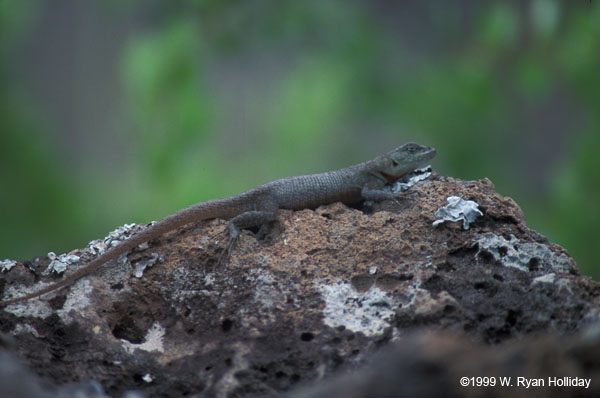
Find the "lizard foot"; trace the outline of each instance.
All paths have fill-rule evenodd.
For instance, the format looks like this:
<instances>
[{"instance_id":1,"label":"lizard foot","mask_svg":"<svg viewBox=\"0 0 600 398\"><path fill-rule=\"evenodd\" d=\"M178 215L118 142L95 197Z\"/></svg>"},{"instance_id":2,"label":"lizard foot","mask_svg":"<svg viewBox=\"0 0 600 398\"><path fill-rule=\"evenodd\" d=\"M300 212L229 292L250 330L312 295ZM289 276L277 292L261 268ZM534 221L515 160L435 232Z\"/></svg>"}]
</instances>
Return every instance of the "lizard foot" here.
<instances>
[{"instance_id":1,"label":"lizard foot","mask_svg":"<svg viewBox=\"0 0 600 398\"><path fill-rule=\"evenodd\" d=\"M217 267L220 266L225 259L229 258L231 251L239 236L239 231L235 224L231 222L227 226L229 233L229 238L225 248L219 257L217 263Z\"/></svg>"}]
</instances>

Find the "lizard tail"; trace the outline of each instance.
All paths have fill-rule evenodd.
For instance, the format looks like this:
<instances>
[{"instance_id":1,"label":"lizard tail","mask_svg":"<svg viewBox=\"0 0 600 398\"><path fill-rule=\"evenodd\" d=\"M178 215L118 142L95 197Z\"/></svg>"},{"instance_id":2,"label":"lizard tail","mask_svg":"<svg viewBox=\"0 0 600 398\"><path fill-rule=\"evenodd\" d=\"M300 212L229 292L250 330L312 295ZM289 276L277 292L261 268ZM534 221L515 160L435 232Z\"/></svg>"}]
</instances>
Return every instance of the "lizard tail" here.
<instances>
[{"instance_id":1,"label":"lizard tail","mask_svg":"<svg viewBox=\"0 0 600 398\"><path fill-rule=\"evenodd\" d=\"M71 284L94 271L107 262L116 258L120 255L137 246L145 242L158 237L167 232L178 228L190 223L206 219L218 217L231 217L237 210L230 210L221 198L193 205L164 218L116 246L111 248L98 257L93 260L87 265L74 273L67 276L62 280L35 292L19 297L0 302L1 307L25 301L65 287Z\"/></svg>"},{"instance_id":2,"label":"lizard tail","mask_svg":"<svg viewBox=\"0 0 600 398\"><path fill-rule=\"evenodd\" d=\"M0 307L21 302L44 295L45 294L65 287L73 283L82 277L94 271L107 262L115 258L141 243L146 241L137 237L147 231L147 229L127 240L122 242L117 246L111 248L98 257L93 260L87 265L74 273L67 276L62 280L46 287L38 291L23 296L0 302Z\"/></svg>"},{"instance_id":3,"label":"lizard tail","mask_svg":"<svg viewBox=\"0 0 600 398\"><path fill-rule=\"evenodd\" d=\"M62 280L38 291L23 296L0 302L0 307L17 303L41 296L52 291L57 291L66 286L69 285L77 280L98 268L114 256L117 256L127 250L120 245L109 250L89 263L86 267L68 276Z\"/></svg>"}]
</instances>

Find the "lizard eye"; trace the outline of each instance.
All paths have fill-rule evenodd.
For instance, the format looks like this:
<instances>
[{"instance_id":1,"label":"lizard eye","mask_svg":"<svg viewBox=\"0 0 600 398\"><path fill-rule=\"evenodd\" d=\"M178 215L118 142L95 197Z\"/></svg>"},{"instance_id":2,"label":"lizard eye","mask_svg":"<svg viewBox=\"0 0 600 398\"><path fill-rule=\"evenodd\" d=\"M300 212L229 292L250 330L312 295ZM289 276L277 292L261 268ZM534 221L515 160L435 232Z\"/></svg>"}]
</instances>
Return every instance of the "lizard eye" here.
<instances>
[{"instance_id":1,"label":"lizard eye","mask_svg":"<svg viewBox=\"0 0 600 398\"><path fill-rule=\"evenodd\" d=\"M393 158L392 161L392 165L395 167L397 167L399 163L395 160Z\"/></svg>"}]
</instances>

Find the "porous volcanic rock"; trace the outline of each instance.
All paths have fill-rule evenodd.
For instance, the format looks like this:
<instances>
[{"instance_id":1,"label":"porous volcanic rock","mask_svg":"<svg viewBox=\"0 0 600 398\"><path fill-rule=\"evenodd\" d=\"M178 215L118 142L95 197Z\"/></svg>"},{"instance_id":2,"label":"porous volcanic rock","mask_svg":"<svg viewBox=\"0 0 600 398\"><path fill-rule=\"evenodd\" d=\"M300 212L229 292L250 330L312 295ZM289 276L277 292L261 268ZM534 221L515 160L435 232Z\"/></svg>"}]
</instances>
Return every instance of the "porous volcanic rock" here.
<instances>
[{"instance_id":1,"label":"porous volcanic rock","mask_svg":"<svg viewBox=\"0 0 600 398\"><path fill-rule=\"evenodd\" d=\"M561 396L577 396L599 392L600 355L585 355L598 349L598 334L591 333L599 322L600 285L579 273L576 264L564 249L527 227L521 210L513 200L497 194L490 180L464 181L435 175L408 190L401 200L351 207L338 203L300 211L282 210L272 228L244 231L229 257L220 258L226 242L225 220L216 219L193 224L154 240L61 291L0 309L0 330L12 344L0 345L2 351L17 353L29 365L30 386L47 385L47 396L66 396L65 387L83 396L174 397L239 397L272 396L285 392L299 396L322 396L323 389L358 385L349 396L366 397L360 389L370 382L387 388L377 392L390 397L424 392L398 389L408 378L428 388L425 393L461 396L515 396L533 390L500 387L464 388L457 383L460 376L530 377L592 377L591 388L563 387ZM3 299L40 288L63 277L44 274L51 260L45 258L21 263L0 275L0 292ZM432 226L437 211L450 195L477 202L483 214L466 231L460 222ZM68 274L94 257L89 248L72 252L82 259L69 266ZM28 383L21 377L13 383Z\"/></svg>"}]
</instances>

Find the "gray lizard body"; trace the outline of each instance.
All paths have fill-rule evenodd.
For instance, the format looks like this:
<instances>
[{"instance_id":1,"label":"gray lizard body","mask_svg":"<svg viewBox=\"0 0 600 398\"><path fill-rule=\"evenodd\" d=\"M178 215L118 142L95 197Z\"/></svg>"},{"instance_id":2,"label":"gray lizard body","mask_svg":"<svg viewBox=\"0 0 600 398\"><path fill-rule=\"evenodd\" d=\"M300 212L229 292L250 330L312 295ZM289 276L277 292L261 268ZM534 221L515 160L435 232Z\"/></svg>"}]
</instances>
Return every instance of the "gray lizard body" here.
<instances>
[{"instance_id":1,"label":"gray lizard body","mask_svg":"<svg viewBox=\"0 0 600 398\"><path fill-rule=\"evenodd\" d=\"M283 178L262 185L235 196L202 202L183 209L161 220L116 246L109 249L86 266L60 281L34 293L0 302L0 307L28 300L70 285L80 278L91 273L105 263L141 244L190 223L213 218L222 218L229 219L228 228L230 238L226 251L239 235L239 229L261 225L275 219L278 209L298 209L311 208L339 201L346 203L354 203L363 200L382 200L395 198L399 195L381 189L388 183L426 165L436 154L435 149L412 143L408 143L372 160L338 170L317 174Z\"/></svg>"}]
</instances>

